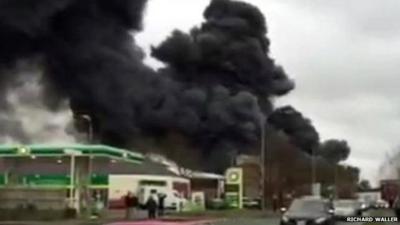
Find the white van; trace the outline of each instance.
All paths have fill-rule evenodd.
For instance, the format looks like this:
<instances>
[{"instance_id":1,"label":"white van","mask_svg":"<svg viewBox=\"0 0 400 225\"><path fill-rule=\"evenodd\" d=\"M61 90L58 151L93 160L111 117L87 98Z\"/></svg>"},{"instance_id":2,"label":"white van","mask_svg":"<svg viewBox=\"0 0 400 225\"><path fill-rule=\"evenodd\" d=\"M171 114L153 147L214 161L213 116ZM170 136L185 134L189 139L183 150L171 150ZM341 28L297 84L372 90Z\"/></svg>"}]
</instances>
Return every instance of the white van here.
<instances>
[{"instance_id":1,"label":"white van","mask_svg":"<svg viewBox=\"0 0 400 225\"><path fill-rule=\"evenodd\" d=\"M152 191L154 191L158 197L159 194L165 194L166 198L164 204L166 209L174 209L178 211L181 211L184 206L187 202L188 200L184 198L175 190L170 189L166 187L160 186L142 186L139 188L138 197L139 203L142 208L146 208L146 203L150 196Z\"/></svg>"}]
</instances>

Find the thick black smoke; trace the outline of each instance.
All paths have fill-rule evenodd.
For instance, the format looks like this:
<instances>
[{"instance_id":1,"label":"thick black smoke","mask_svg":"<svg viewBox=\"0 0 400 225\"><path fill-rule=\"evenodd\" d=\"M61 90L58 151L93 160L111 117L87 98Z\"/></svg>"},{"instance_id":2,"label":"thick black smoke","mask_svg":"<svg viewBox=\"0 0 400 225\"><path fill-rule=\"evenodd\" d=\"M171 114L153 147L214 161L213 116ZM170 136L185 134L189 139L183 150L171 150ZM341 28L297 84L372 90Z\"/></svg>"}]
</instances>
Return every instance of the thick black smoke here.
<instances>
[{"instance_id":1,"label":"thick black smoke","mask_svg":"<svg viewBox=\"0 0 400 225\"><path fill-rule=\"evenodd\" d=\"M142 16L147 0L34 0L0 0L0 84L2 97L13 85L13 77L6 73L6 68L15 68L17 60L37 58L44 70L43 85L45 92L45 101L49 109L56 110L65 98L70 102L72 111L76 114L89 114L93 119L96 139L108 144L127 147L136 139L144 136L148 137L161 138L171 131L178 132L187 138L201 153L208 163L220 161L215 169L222 168L228 157L257 143L259 134L260 120L273 110L269 97L287 94L294 86L285 73L269 56L269 41L266 37L267 30L264 16L257 8L246 3L224 0L213 0L204 13L205 21L200 27L196 27L188 34L177 30L159 46L153 48L152 55L167 64L165 68L155 71L143 64L144 53L135 43L132 32L140 31Z\"/></svg>"},{"instance_id":2,"label":"thick black smoke","mask_svg":"<svg viewBox=\"0 0 400 225\"><path fill-rule=\"evenodd\" d=\"M246 3L227 0L213 0L204 13L205 22L199 27L193 28L189 34L181 31L174 31L171 36L158 46L153 48L152 55L169 66L160 71L190 89L196 87L200 96L208 96L205 105L194 111L192 123L197 120L199 123L193 137L205 149L205 155L218 159L229 158L230 155L243 151L250 143L256 143L260 134L260 120L272 111L272 106L269 97L283 95L294 89L294 83L289 80L282 67L276 65L273 59L269 58L269 41L266 36L267 30L265 19L259 9ZM218 98L214 97L217 93Z\"/></svg>"},{"instance_id":3,"label":"thick black smoke","mask_svg":"<svg viewBox=\"0 0 400 225\"><path fill-rule=\"evenodd\" d=\"M177 30L165 41L159 46L153 49L153 55L170 66L166 69L173 78L191 84L207 87L215 85L222 85L226 87L233 93L246 91L260 98L286 94L294 88L294 84L287 76L281 67L276 65L273 59L269 58L269 41L266 36L267 30L263 14L255 7L246 3L227 0L214 0L204 13L205 21L201 27L192 29L191 33L187 34Z\"/></svg>"},{"instance_id":4,"label":"thick black smoke","mask_svg":"<svg viewBox=\"0 0 400 225\"><path fill-rule=\"evenodd\" d=\"M299 112L290 106L286 106L277 109L271 114L268 120L275 128L279 130L283 130L289 137L293 144L294 144L302 150L308 153L312 154L314 150L316 155L316 151L319 145L319 135L317 131L313 125L310 119L306 118Z\"/></svg>"},{"instance_id":5,"label":"thick black smoke","mask_svg":"<svg viewBox=\"0 0 400 225\"><path fill-rule=\"evenodd\" d=\"M327 140L320 144L319 151L318 153L328 161L332 163L336 164L347 159L349 157L351 149L347 142L348 141L342 140L330 139L332 140Z\"/></svg>"}]
</instances>

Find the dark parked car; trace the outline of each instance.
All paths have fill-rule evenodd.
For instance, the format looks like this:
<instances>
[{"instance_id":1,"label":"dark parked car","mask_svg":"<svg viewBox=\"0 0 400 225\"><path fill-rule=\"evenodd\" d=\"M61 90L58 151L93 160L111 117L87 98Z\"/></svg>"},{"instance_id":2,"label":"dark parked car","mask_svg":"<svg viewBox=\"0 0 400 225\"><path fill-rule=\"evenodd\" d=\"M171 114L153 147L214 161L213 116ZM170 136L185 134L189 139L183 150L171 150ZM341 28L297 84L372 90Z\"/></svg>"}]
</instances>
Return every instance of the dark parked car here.
<instances>
[{"instance_id":1,"label":"dark parked car","mask_svg":"<svg viewBox=\"0 0 400 225\"><path fill-rule=\"evenodd\" d=\"M281 219L280 225L334 225L335 221L333 214L332 204L327 200L318 198L302 197L304 198L295 199L292 203L288 210L282 209L284 212Z\"/></svg>"},{"instance_id":2,"label":"dark parked car","mask_svg":"<svg viewBox=\"0 0 400 225\"><path fill-rule=\"evenodd\" d=\"M261 200L259 199L252 199L245 197L243 199L243 207L249 209L261 209Z\"/></svg>"}]
</instances>

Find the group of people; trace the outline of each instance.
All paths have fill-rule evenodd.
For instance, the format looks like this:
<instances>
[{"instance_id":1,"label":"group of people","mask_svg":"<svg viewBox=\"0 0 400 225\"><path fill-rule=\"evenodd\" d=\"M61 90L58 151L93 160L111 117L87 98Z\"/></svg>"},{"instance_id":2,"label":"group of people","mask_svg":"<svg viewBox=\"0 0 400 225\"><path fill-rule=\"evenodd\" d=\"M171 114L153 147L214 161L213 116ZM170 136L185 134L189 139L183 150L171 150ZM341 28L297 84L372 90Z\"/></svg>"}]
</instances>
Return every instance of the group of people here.
<instances>
[{"instance_id":1,"label":"group of people","mask_svg":"<svg viewBox=\"0 0 400 225\"><path fill-rule=\"evenodd\" d=\"M152 190L150 195L147 200L145 205L148 213L148 218L151 219L155 219L155 218L164 216L165 208L165 200L167 196L165 194L161 193L157 194L156 190ZM125 196L126 215L126 219L130 220L134 218L136 210L139 206L139 201L137 197L131 192L127 192L129 193Z\"/></svg>"}]
</instances>

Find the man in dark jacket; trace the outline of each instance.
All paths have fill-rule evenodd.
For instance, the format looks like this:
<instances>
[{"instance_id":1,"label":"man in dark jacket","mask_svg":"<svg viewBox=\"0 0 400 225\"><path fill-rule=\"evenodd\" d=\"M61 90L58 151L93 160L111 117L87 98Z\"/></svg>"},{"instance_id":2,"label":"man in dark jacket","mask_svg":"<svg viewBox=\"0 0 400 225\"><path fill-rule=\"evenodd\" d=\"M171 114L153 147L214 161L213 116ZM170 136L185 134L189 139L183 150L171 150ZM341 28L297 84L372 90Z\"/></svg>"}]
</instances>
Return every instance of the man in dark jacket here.
<instances>
[{"instance_id":1,"label":"man in dark jacket","mask_svg":"<svg viewBox=\"0 0 400 225\"><path fill-rule=\"evenodd\" d=\"M155 219L156 217L156 213L158 206L157 202L157 198L156 191L154 190L152 190L150 195L146 203L147 208L148 212L148 218L151 219Z\"/></svg>"},{"instance_id":2,"label":"man in dark jacket","mask_svg":"<svg viewBox=\"0 0 400 225\"><path fill-rule=\"evenodd\" d=\"M167 196L165 195L166 194L160 193L158 197L158 214L160 217L164 216L165 206L165 200Z\"/></svg>"}]
</instances>

